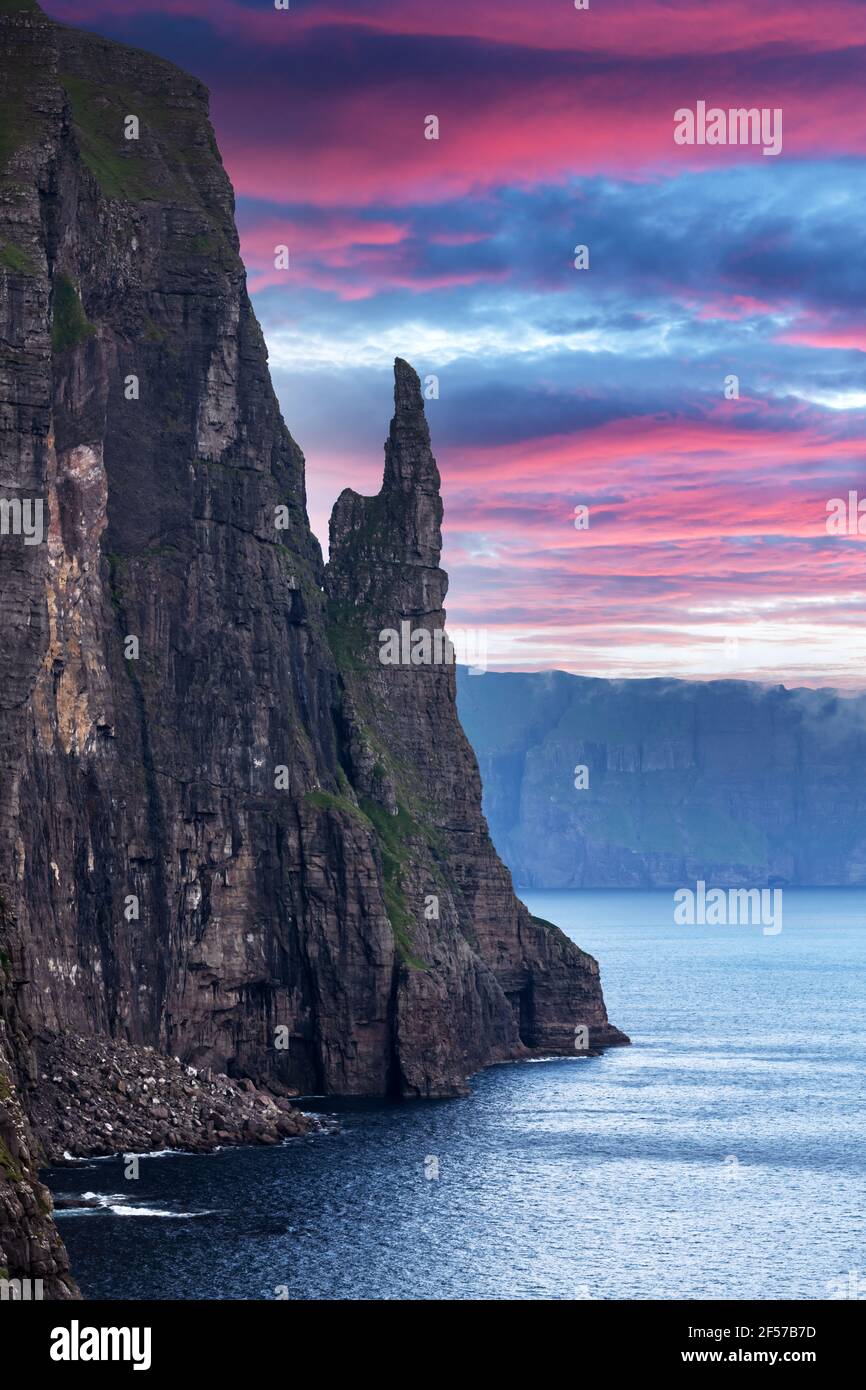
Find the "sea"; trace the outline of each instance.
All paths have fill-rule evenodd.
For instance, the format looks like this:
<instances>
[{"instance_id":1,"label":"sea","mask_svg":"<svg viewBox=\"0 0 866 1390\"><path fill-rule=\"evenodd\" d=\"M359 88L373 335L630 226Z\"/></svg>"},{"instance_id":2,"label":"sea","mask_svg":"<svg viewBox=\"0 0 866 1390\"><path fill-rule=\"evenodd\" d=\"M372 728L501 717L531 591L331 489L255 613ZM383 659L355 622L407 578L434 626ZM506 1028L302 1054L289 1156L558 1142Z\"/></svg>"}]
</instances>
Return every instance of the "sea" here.
<instances>
[{"instance_id":1,"label":"sea","mask_svg":"<svg viewBox=\"0 0 866 1390\"><path fill-rule=\"evenodd\" d=\"M123 1158L84 1161L45 1173L54 1194L99 1202L57 1214L84 1296L117 1299L465 1300L814 1299L866 1297L866 892L852 889L784 890L781 930L769 935L759 925L681 926L674 922L671 892L602 890L520 893L532 912L556 923L599 961L609 1016L633 1041L626 1049L496 1066L474 1077L466 1099L403 1103L304 1098L303 1108L334 1118L340 1127L271 1148L228 1149L206 1156L171 1153L140 1158L138 1180L125 1179Z\"/></svg>"}]
</instances>

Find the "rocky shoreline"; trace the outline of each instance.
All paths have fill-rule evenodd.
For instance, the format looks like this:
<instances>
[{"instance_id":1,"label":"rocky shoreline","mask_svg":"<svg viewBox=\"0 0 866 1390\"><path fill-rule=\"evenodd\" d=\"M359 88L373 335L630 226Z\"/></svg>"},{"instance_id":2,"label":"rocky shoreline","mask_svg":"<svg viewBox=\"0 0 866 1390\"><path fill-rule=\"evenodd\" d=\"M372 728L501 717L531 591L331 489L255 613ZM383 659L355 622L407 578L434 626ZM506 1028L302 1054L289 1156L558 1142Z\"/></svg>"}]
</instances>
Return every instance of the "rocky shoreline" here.
<instances>
[{"instance_id":1,"label":"rocky shoreline","mask_svg":"<svg viewBox=\"0 0 866 1390\"><path fill-rule=\"evenodd\" d=\"M48 1163L127 1152L152 1152L166 1148L205 1153L227 1145L274 1144L321 1129L320 1121L293 1106L287 1094L183 1064L179 1059L162 1055L153 1048L109 1039L66 1035L37 1042L38 1080L25 1101L31 1121Z\"/></svg>"}]
</instances>

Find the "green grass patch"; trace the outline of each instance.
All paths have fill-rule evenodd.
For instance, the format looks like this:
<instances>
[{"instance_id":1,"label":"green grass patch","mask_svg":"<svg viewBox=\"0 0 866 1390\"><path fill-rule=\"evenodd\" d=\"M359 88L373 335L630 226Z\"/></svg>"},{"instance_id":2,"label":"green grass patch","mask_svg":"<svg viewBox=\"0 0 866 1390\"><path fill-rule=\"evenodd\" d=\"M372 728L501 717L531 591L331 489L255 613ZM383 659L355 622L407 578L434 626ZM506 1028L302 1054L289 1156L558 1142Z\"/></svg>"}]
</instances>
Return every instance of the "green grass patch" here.
<instances>
[{"instance_id":1,"label":"green grass patch","mask_svg":"<svg viewBox=\"0 0 866 1390\"><path fill-rule=\"evenodd\" d=\"M223 249L223 240L215 235L205 234L197 234L190 239L189 248L191 253L198 256L214 257L219 255Z\"/></svg>"},{"instance_id":2,"label":"green grass patch","mask_svg":"<svg viewBox=\"0 0 866 1390\"><path fill-rule=\"evenodd\" d=\"M141 103L132 97L127 98L117 89L70 75L62 75L61 80L69 96L74 121L84 162L96 179L106 197L137 201L159 197L135 142L124 138L124 117L129 114L140 114Z\"/></svg>"},{"instance_id":3,"label":"green grass patch","mask_svg":"<svg viewBox=\"0 0 866 1390\"><path fill-rule=\"evenodd\" d=\"M326 633L332 653L339 669L344 675L362 669L367 663L370 644L369 635L362 626L364 610L333 600L328 600L326 611Z\"/></svg>"},{"instance_id":4,"label":"green grass patch","mask_svg":"<svg viewBox=\"0 0 866 1390\"><path fill-rule=\"evenodd\" d=\"M387 855L397 868L407 861L411 839L417 836L419 832L418 827L413 819L402 807L398 807L398 815L392 815L377 802L365 797L361 801L361 808L376 830L383 850L383 855Z\"/></svg>"},{"instance_id":5,"label":"green grass patch","mask_svg":"<svg viewBox=\"0 0 866 1390\"><path fill-rule=\"evenodd\" d=\"M410 860L412 840L421 833L414 819L401 807L396 816L389 814L381 805L369 798L362 798L360 808L345 796L318 790L305 793L305 800L318 808L349 813L375 833L382 861L383 875L383 898L399 955L406 964L416 969L427 969L427 964L414 953L412 936L414 921L407 903L403 879Z\"/></svg>"},{"instance_id":6,"label":"green grass patch","mask_svg":"<svg viewBox=\"0 0 866 1390\"><path fill-rule=\"evenodd\" d=\"M72 74L61 74L61 80L68 94L83 159L106 196L135 202L153 199L203 209L211 229L194 238L199 253L213 255L228 251L221 209L210 206L201 175L219 161L217 146L204 125L202 111L161 102L156 94L134 91L107 81L96 83ZM125 117L135 114L140 122L140 139L128 141L125 137Z\"/></svg>"},{"instance_id":7,"label":"green grass patch","mask_svg":"<svg viewBox=\"0 0 866 1390\"><path fill-rule=\"evenodd\" d=\"M8 1150L4 1144L0 1141L0 1166L12 1182L19 1183L23 1182L23 1175L22 1171L12 1158Z\"/></svg>"},{"instance_id":8,"label":"green grass patch","mask_svg":"<svg viewBox=\"0 0 866 1390\"><path fill-rule=\"evenodd\" d=\"M162 557L170 555L185 555L186 552L177 544L173 542L167 542L160 545L148 547L138 552L135 559L146 560L157 557Z\"/></svg>"},{"instance_id":9,"label":"green grass patch","mask_svg":"<svg viewBox=\"0 0 866 1390\"><path fill-rule=\"evenodd\" d=\"M67 350L83 341L95 332L94 327L88 322L75 285L69 277L61 274L54 280L52 344L54 350L58 352Z\"/></svg>"},{"instance_id":10,"label":"green grass patch","mask_svg":"<svg viewBox=\"0 0 866 1390\"><path fill-rule=\"evenodd\" d=\"M143 335L144 339L148 342L162 345L168 342L169 335L167 331L159 325L154 322L152 318L148 317L144 320Z\"/></svg>"},{"instance_id":11,"label":"green grass patch","mask_svg":"<svg viewBox=\"0 0 866 1390\"><path fill-rule=\"evenodd\" d=\"M36 275L36 268L32 260L23 250L12 243L6 243L0 247L0 263L9 270L21 274Z\"/></svg>"},{"instance_id":12,"label":"green grass patch","mask_svg":"<svg viewBox=\"0 0 866 1390\"><path fill-rule=\"evenodd\" d=\"M109 575L109 597L116 618L120 623L124 622L124 611L120 593L120 587L122 579L121 569L126 563L126 559L112 552L106 552L105 557L108 563ZM126 658L127 671L132 663Z\"/></svg>"},{"instance_id":13,"label":"green grass patch","mask_svg":"<svg viewBox=\"0 0 866 1390\"><path fill-rule=\"evenodd\" d=\"M341 811L350 815L355 819L366 823L366 818L361 810L346 796L334 794L321 790L306 792L304 799L310 804L321 810Z\"/></svg>"},{"instance_id":14,"label":"green grass patch","mask_svg":"<svg viewBox=\"0 0 866 1390\"><path fill-rule=\"evenodd\" d=\"M410 815L400 806L396 816L390 814L380 805L369 798L362 798L361 805L363 812L375 830L383 864L383 894L386 908L399 953L406 964L414 968L427 969L427 965L413 951L414 919L409 911L404 886L404 871L408 868L411 856L411 842L419 833L419 828Z\"/></svg>"}]
</instances>

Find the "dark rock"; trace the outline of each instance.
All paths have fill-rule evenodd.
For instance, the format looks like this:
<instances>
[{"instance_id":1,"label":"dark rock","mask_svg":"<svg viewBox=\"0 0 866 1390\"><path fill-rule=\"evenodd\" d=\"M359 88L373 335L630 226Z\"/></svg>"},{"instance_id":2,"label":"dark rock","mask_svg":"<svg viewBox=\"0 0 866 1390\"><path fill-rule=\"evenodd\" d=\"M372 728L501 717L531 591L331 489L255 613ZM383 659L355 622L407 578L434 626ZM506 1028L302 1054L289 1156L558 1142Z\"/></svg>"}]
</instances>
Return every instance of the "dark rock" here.
<instances>
[{"instance_id":1,"label":"dark rock","mask_svg":"<svg viewBox=\"0 0 866 1390\"><path fill-rule=\"evenodd\" d=\"M3 900L0 896L0 1279L43 1279L45 1298L62 1301L81 1297L69 1271L69 1260L52 1218L51 1192L38 1180L35 1158L39 1148L20 1100L21 1077L16 1059L29 1057L29 1044L10 984L7 964L11 925Z\"/></svg>"}]
</instances>

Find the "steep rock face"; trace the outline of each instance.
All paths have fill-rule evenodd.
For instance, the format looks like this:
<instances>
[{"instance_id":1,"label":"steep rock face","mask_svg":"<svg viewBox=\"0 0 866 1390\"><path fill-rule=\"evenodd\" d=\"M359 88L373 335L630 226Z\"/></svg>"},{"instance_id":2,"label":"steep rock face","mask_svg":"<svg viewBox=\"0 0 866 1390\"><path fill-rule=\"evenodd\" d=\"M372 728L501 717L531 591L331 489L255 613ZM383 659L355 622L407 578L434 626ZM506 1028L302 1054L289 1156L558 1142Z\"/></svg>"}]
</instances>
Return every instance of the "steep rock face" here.
<instances>
[{"instance_id":1,"label":"steep rock face","mask_svg":"<svg viewBox=\"0 0 866 1390\"><path fill-rule=\"evenodd\" d=\"M281 421L237 251L232 194L213 142L202 85L159 60L49 23L37 13L2 18L7 69L22 75L23 130L10 154L0 207L4 270L2 478L5 490L44 499L47 537L41 546L1 538L0 851L19 925L12 966L23 1008L35 1029L124 1036L221 1071L278 1077L303 1089L380 1090L389 1029L390 934L367 834L324 813L306 794L335 783L338 761L333 719L339 691L322 624L321 557L306 519L302 456ZM123 139L129 113L140 120L139 141ZM377 1035L367 1050L358 1040L364 1029Z\"/></svg>"},{"instance_id":2,"label":"steep rock face","mask_svg":"<svg viewBox=\"0 0 866 1390\"><path fill-rule=\"evenodd\" d=\"M419 1094L435 1093L438 1072L475 1069L486 1059L520 1055L526 1050L573 1051L576 1024L588 1024L593 1045L625 1040L606 1020L595 961L578 950L557 928L532 918L514 896L510 876L493 849L482 813L478 766L457 718L454 656L443 640L447 578L440 567L442 505L418 376L400 359L395 366L395 413L386 445L383 487L373 499L344 490L332 514L330 558L326 573L333 647L339 656L347 697L344 702L348 774L380 836L390 911L408 967L400 970L396 997L401 1090Z\"/></svg>"},{"instance_id":3,"label":"steep rock face","mask_svg":"<svg viewBox=\"0 0 866 1390\"><path fill-rule=\"evenodd\" d=\"M863 885L866 881L866 795L861 770L866 759L866 700L826 690L790 690L737 681L698 683L667 680L613 681L584 678L562 673L469 675L460 670L458 707L484 774L484 804L495 844L520 884L536 887L680 887L701 878L719 885ZM588 768L589 788L574 788L576 766Z\"/></svg>"},{"instance_id":4,"label":"steep rock face","mask_svg":"<svg viewBox=\"0 0 866 1390\"><path fill-rule=\"evenodd\" d=\"M13 925L3 902L0 898L0 1278L7 1292L0 1291L0 1300L11 1298L64 1300L80 1297L69 1271L68 1257L52 1220L52 1199L49 1190L38 1180L37 1169L41 1150L21 1105L19 1064L32 1061L32 1052L10 988L9 949Z\"/></svg>"}]
</instances>

